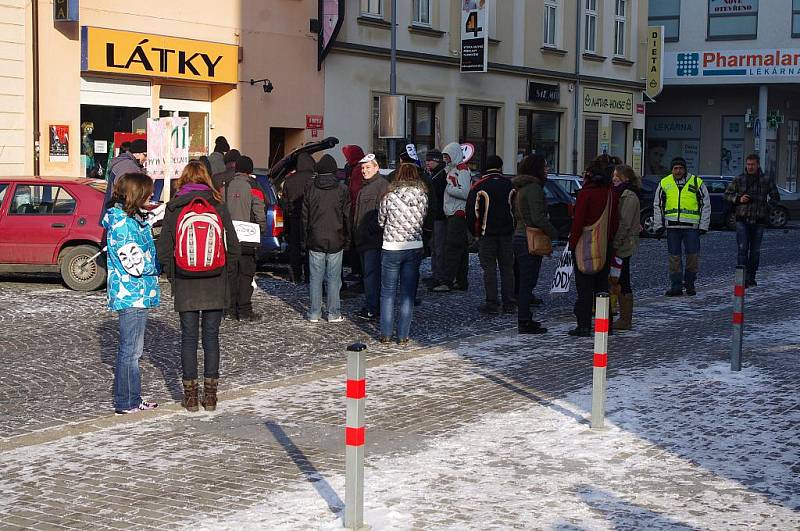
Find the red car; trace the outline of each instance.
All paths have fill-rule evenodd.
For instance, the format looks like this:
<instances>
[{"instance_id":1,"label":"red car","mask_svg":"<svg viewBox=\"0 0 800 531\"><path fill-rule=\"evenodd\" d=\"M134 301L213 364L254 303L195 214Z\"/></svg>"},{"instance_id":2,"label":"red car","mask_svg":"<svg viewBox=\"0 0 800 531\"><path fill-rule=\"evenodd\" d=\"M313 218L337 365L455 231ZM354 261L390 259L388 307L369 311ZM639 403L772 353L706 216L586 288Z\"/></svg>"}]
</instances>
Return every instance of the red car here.
<instances>
[{"instance_id":1,"label":"red car","mask_svg":"<svg viewBox=\"0 0 800 531\"><path fill-rule=\"evenodd\" d=\"M58 272L67 286L73 290L88 291L98 289L104 285L106 278L105 256L101 254L95 260L89 260L104 246L103 229L98 222L104 197L105 181L82 178L42 177L0 177L0 272Z\"/></svg>"}]
</instances>

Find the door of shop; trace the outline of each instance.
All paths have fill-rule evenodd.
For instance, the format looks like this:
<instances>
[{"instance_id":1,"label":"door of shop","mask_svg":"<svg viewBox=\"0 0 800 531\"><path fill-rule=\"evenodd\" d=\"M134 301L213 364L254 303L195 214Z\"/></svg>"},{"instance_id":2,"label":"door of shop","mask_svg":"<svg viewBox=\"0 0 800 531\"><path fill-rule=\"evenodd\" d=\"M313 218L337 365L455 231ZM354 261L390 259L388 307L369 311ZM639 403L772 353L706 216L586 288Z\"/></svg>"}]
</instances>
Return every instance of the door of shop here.
<instances>
[{"instance_id":1,"label":"door of shop","mask_svg":"<svg viewBox=\"0 0 800 531\"><path fill-rule=\"evenodd\" d=\"M159 109L159 117L183 117L189 119L189 158L196 158L209 153L209 128L211 108L209 88L204 86L198 87L163 85L160 90Z\"/></svg>"}]
</instances>

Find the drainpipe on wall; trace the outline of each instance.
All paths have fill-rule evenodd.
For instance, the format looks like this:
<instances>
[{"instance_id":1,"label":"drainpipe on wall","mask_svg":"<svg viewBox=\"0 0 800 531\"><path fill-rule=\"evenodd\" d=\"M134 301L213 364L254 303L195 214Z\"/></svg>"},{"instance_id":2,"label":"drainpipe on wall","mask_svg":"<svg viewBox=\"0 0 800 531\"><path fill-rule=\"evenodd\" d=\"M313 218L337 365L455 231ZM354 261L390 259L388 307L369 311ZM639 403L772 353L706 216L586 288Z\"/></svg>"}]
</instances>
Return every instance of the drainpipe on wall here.
<instances>
[{"instance_id":1,"label":"drainpipe on wall","mask_svg":"<svg viewBox=\"0 0 800 531\"><path fill-rule=\"evenodd\" d=\"M32 0L32 35L33 69L32 78L33 88L32 92L33 96L33 131L34 149L33 170L34 176L40 176L40 124L39 91L39 19L38 0Z\"/></svg>"},{"instance_id":2,"label":"drainpipe on wall","mask_svg":"<svg viewBox=\"0 0 800 531\"><path fill-rule=\"evenodd\" d=\"M392 0L391 5L391 41L390 64L390 95L397 95L396 76L396 61L397 39L397 28L396 24L397 16L397 4L396 0ZM394 169L396 158L396 140L393 138L388 141L388 166Z\"/></svg>"},{"instance_id":3,"label":"drainpipe on wall","mask_svg":"<svg viewBox=\"0 0 800 531\"><path fill-rule=\"evenodd\" d=\"M576 175L580 174L578 166L578 152L580 109L580 99L579 95L580 89L580 65L581 55L580 51L581 41L581 12L580 5L576 4L576 25L575 70L575 76L576 76L573 93L574 106L573 113L573 142L572 165L572 173Z\"/></svg>"}]
</instances>

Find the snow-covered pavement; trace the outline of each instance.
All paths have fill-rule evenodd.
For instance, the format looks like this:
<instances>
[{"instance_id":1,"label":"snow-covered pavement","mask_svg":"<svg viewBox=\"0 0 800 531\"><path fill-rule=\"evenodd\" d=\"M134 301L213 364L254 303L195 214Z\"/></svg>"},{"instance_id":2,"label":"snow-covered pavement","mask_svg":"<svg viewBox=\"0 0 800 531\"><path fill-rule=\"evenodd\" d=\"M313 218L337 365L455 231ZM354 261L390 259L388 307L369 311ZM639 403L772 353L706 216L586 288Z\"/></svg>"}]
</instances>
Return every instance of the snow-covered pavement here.
<instances>
[{"instance_id":1,"label":"snow-covered pavement","mask_svg":"<svg viewBox=\"0 0 800 531\"><path fill-rule=\"evenodd\" d=\"M367 369L366 521L375 529L800 529L800 323L797 314L800 291L793 274L766 271L758 289L748 293L744 371L731 374L728 358L731 287L722 285L705 290L698 298L650 299L637 307L636 330L610 338L606 430L589 429L592 341L567 338L568 319L554 320L545 336L519 337L512 330L377 359ZM344 493L343 449L344 379L339 370L276 382L269 382L229 394L215 414L186 414L172 407L138 419L106 419L49 433L45 443L28 434L0 445L0 527L271 529L339 529Z\"/></svg>"}]
</instances>

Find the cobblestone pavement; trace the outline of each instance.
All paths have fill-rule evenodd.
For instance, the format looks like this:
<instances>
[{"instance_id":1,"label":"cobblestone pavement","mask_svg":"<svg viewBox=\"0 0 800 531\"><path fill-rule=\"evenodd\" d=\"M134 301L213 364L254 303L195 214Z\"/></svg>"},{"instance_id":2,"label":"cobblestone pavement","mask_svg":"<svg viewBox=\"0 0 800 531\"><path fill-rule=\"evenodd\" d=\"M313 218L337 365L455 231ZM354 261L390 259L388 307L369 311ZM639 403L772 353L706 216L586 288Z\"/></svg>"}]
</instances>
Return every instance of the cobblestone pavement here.
<instances>
[{"instance_id":1,"label":"cobblestone pavement","mask_svg":"<svg viewBox=\"0 0 800 531\"><path fill-rule=\"evenodd\" d=\"M30 277L7 278L0 285L0 324L5 332L0 340L0 361L5 369L0 376L0 439L106 415L111 407L111 388L117 344L117 318L105 309L103 292L87 294L68 291L52 280ZM306 288L294 286L271 274L260 275L253 303L266 319L259 325L223 324L222 386L227 390L338 366L346 345L356 340L373 340L377 334L376 326L352 320L341 323L312 325L302 318L308 301ZM477 313L483 290L479 265L472 256L470 291L439 295L420 289L423 305L416 309L411 348L427 347L460 338L508 329L515 324L516 315L490 317ZM142 366L144 395L164 403L180 398L179 324L167 292L161 307L151 314ZM728 232L713 232L704 238L701 285L729 278L735 257L735 234ZM634 283L639 294L650 294L664 290L665 241L645 240L634 267ZM795 269L800 261L796 251L800 242L800 230L766 231L761 263ZM555 259L544 261L538 291L546 303L538 312L540 319L568 316L575 295L546 296L546 289L552 277ZM395 347L387 348L371 341L370 357L381 357L399 350ZM345 315L352 315L360 306L360 297L343 301Z\"/></svg>"},{"instance_id":2,"label":"cobblestone pavement","mask_svg":"<svg viewBox=\"0 0 800 531\"><path fill-rule=\"evenodd\" d=\"M609 339L608 431L589 430L592 339L567 339L568 315L551 319L552 334L524 337L502 331L448 341L432 348L387 352L371 358L368 369L366 519L378 529L797 529L800 525L800 381L796 272L773 267L764 271L758 289L748 291L745 370L730 374L728 358L731 289L728 282L706 282L701 296L690 298L641 297L635 330ZM280 381L264 381L226 393L217 413L187 414L174 405L133 417L107 417L26 434L0 442L0 528L77 528L336 529L343 504L343 381L341 357L329 353L329 369L311 371Z\"/></svg>"}]
</instances>

